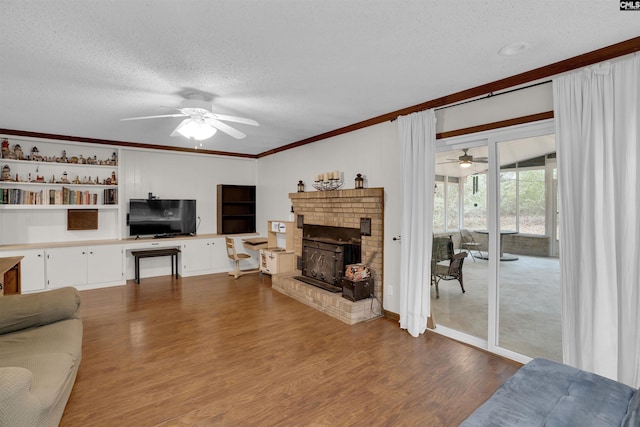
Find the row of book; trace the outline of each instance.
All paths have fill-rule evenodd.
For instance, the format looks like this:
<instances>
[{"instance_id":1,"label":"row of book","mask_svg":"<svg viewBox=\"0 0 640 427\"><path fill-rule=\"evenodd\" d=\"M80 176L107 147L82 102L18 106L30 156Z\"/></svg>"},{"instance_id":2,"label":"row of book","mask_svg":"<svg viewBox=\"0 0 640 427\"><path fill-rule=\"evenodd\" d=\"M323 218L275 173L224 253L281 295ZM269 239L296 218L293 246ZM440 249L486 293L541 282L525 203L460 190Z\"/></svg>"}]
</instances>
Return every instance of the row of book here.
<instances>
[{"instance_id":1,"label":"row of book","mask_svg":"<svg viewBox=\"0 0 640 427\"><path fill-rule=\"evenodd\" d=\"M88 191L72 190L63 186L60 190L46 189L39 191L32 191L13 188L6 188L2 189L2 196L0 199L0 204L15 205L98 205L98 194ZM117 194L117 189L104 189L102 205L114 205L118 203Z\"/></svg>"}]
</instances>

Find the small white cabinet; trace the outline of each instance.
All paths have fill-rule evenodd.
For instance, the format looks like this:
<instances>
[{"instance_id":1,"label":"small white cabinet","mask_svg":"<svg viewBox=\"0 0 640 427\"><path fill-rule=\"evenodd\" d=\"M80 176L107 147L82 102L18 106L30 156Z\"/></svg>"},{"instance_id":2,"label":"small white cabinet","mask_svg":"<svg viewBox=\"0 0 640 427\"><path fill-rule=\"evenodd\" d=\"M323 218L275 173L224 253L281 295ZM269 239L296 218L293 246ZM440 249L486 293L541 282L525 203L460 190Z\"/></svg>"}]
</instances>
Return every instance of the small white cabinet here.
<instances>
[{"instance_id":1,"label":"small white cabinet","mask_svg":"<svg viewBox=\"0 0 640 427\"><path fill-rule=\"evenodd\" d=\"M184 241L182 245L181 252L182 276L187 277L194 275L216 273L229 271L231 265L226 253L225 242L223 238L217 238L215 239L196 239Z\"/></svg>"},{"instance_id":2,"label":"small white cabinet","mask_svg":"<svg viewBox=\"0 0 640 427\"><path fill-rule=\"evenodd\" d=\"M46 266L47 288L56 288L68 286L93 287L104 285L124 283L122 245L100 245L98 246L81 246L75 247L53 248L46 250Z\"/></svg>"}]
</instances>

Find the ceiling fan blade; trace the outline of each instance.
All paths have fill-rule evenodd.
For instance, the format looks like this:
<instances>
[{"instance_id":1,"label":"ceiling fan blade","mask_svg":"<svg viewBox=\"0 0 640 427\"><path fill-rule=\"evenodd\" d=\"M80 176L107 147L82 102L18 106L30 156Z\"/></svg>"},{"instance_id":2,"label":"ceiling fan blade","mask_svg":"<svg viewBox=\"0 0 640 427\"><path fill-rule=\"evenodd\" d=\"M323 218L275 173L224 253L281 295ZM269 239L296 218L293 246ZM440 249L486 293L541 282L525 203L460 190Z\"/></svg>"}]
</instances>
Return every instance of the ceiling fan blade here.
<instances>
[{"instance_id":1,"label":"ceiling fan blade","mask_svg":"<svg viewBox=\"0 0 640 427\"><path fill-rule=\"evenodd\" d=\"M171 115L166 115L148 116L140 117L128 118L120 119L120 121L129 121L136 120L149 119L156 118L175 117L183 117L186 115L182 114L169 114Z\"/></svg>"},{"instance_id":2,"label":"ceiling fan blade","mask_svg":"<svg viewBox=\"0 0 640 427\"><path fill-rule=\"evenodd\" d=\"M237 139L243 139L247 135L230 126L211 117L205 118L205 122L209 124L215 128Z\"/></svg>"},{"instance_id":3,"label":"ceiling fan blade","mask_svg":"<svg viewBox=\"0 0 640 427\"><path fill-rule=\"evenodd\" d=\"M259 123L254 120L247 118L232 116L227 115L215 114L212 113L211 116L215 119L219 120L245 124L255 126L259 126Z\"/></svg>"}]
</instances>

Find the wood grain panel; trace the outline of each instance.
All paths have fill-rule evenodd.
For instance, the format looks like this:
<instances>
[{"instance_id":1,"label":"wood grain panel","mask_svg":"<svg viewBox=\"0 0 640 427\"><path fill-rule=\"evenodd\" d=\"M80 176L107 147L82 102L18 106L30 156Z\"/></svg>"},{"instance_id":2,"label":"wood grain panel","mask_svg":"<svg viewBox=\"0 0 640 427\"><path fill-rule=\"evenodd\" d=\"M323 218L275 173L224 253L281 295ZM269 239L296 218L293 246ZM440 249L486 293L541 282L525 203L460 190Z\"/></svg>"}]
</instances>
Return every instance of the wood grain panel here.
<instances>
[{"instance_id":1,"label":"wood grain panel","mask_svg":"<svg viewBox=\"0 0 640 427\"><path fill-rule=\"evenodd\" d=\"M521 365L429 332L416 339L399 328L396 321L384 318L349 326L271 289L270 276L245 276L236 281L225 274L176 279L167 276L143 279L142 284L82 291L81 315L84 323L83 357L76 382L61 423L64 427L118 425L152 426L391 425L453 426L458 424L497 389Z\"/></svg>"}]
</instances>

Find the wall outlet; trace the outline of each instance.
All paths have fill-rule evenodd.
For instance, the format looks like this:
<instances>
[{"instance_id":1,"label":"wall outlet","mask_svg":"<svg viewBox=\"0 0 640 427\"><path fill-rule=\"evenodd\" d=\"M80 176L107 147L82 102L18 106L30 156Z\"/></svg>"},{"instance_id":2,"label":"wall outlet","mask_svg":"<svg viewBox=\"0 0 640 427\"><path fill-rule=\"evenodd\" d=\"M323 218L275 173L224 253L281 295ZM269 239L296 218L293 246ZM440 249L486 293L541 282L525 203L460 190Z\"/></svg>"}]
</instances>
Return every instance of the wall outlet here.
<instances>
[{"instance_id":1,"label":"wall outlet","mask_svg":"<svg viewBox=\"0 0 640 427\"><path fill-rule=\"evenodd\" d=\"M391 285L387 285L386 287L385 285L387 295L392 296L393 294L393 286Z\"/></svg>"}]
</instances>

